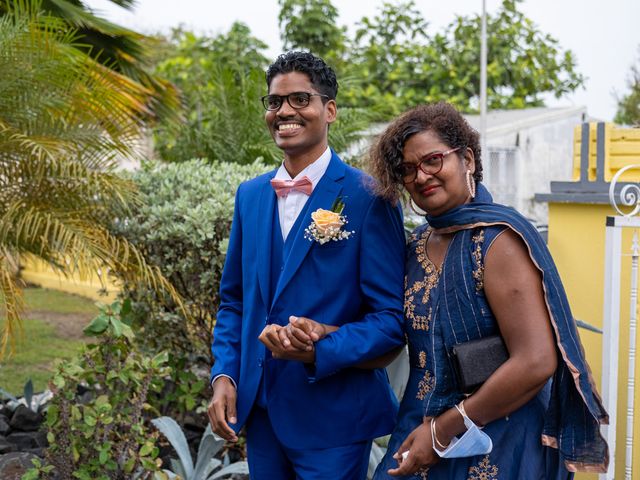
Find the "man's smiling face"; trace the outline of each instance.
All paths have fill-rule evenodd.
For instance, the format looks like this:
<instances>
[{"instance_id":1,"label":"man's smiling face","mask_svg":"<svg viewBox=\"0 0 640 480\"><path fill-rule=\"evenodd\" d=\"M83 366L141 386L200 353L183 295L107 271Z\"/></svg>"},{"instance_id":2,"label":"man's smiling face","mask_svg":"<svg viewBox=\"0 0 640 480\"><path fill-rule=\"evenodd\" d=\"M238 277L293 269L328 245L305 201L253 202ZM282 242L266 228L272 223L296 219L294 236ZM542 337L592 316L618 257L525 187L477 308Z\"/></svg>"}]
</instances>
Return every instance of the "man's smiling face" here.
<instances>
[{"instance_id":1,"label":"man's smiling face","mask_svg":"<svg viewBox=\"0 0 640 480\"><path fill-rule=\"evenodd\" d=\"M286 156L291 157L306 155L319 157L328 146L328 127L336 118L336 105L334 100L323 101L323 97L315 95L310 97L309 105L303 108L293 109L285 99L278 110L266 112L265 119L270 132L277 146L283 150ZM283 96L298 92L304 92L312 94L320 93L313 86L308 76L300 72L294 71L289 73L279 74L272 79L268 93Z\"/></svg>"}]
</instances>

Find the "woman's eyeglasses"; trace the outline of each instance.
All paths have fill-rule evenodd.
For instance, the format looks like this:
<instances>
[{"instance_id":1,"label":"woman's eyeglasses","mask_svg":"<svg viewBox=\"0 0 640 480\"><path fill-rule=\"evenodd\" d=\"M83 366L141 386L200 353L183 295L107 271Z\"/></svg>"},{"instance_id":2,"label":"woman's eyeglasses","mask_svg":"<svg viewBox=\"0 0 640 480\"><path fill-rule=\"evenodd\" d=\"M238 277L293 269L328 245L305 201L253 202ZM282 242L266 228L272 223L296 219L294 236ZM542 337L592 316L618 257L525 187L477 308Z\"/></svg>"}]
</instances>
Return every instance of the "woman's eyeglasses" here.
<instances>
[{"instance_id":1,"label":"woman's eyeglasses","mask_svg":"<svg viewBox=\"0 0 640 480\"><path fill-rule=\"evenodd\" d=\"M421 161L417 163L403 162L400 166L399 171L404 184L409 184L415 181L417 177L418 168L424 173L428 175L434 175L440 172L443 166L444 157L461 149L459 147L442 152L436 152L424 157Z\"/></svg>"},{"instance_id":2,"label":"woman's eyeglasses","mask_svg":"<svg viewBox=\"0 0 640 480\"><path fill-rule=\"evenodd\" d=\"M307 107L309 104L312 96L318 96L328 100L329 96L323 94L303 92L294 92L287 95L278 95L272 94L261 97L264 108L269 111L276 111L280 109L286 99L289 105L294 109L301 109Z\"/></svg>"}]
</instances>

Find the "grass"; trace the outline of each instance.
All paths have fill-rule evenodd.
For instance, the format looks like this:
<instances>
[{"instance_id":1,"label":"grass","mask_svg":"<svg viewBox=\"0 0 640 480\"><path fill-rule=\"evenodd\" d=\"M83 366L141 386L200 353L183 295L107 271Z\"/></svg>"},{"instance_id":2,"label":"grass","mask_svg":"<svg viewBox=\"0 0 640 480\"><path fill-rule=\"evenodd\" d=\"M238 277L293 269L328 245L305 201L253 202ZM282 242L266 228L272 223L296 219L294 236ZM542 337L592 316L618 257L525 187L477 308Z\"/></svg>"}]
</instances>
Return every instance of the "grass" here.
<instances>
[{"instance_id":1,"label":"grass","mask_svg":"<svg viewBox=\"0 0 640 480\"><path fill-rule=\"evenodd\" d=\"M84 342L80 340L64 338L59 335L54 327L38 320L36 314L35 318L23 319L23 333L16 343L16 350L13 356L3 359L0 363L0 388L16 395L22 395L24 385L30 378L34 385L34 391L38 392L46 389L56 359L69 359L79 352ZM31 288L25 290L25 302L27 310L34 312L43 311L61 314L84 314L90 316L97 314L98 310L92 301L76 296L51 290ZM0 316L0 323L4 320Z\"/></svg>"},{"instance_id":2,"label":"grass","mask_svg":"<svg viewBox=\"0 0 640 480\"><path fill-rule=\"evenodd\" d=\"M59 313L85 313L94 315L99 312L93 301L85 298L53 290L38 288L29 288L24 291L24 297L27 310L38 311L47 311Z\"/></svg>"}]
</instances>

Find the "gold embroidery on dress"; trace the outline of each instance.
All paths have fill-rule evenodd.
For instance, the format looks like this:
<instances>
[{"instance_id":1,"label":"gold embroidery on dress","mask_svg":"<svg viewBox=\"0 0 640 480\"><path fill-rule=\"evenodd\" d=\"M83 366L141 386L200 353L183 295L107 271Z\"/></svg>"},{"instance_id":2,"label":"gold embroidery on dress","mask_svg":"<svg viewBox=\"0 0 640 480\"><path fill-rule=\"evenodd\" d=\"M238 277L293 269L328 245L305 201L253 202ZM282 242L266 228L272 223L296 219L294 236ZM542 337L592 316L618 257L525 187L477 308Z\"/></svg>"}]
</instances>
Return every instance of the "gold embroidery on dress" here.
<instances>
[{"instance_id":1,"label":"gold embroidery on dress","mask_svg":"<svg viewBox=\"0 0 640 480\"><path fill-rule=\"evenodd\" d=\"M434 380L432 374L427 370L424 375L424 376L419 383L416 398L420 400L424 400L426 394L433 390L433 386Z\"/></svg>"},{"instance_id":2,"label":"gold embroidery on dress","mask_svg":"<svg viewBox=\"0 0 640 480\"><path fill-rule=\"evenodd\" d=\"M498 467L489 463L489 455L486 455L480 463L476 466L470 468L468 474L468 480L488 480L492 479L497 478L498 472L499 471Z\"/></svg>"},{"instance_id":3,"label":"gold embroidery on dress","mask_svg":"<svg viewBox=\"0 0 640 480\"><path fill-rule=\"evenodd\" d=\"M485 239L484 232L484 228L477 233L477 234L472 237L472 241L475 245L474 250L472 254L474 258L475 266L472 274L475 281L476 286L476 290L479 291L483 289L484 271L484 264L482 260L482 245Z\"/></svg>"},{"instance_id":4,"label":"gold embroidery on dress","mask_svg":"<svg viewBox=\"0 0 640 480\"><path fill-rule=\"evenodd\" d=\"M404 307L405 317L411 321L411 325L414 330L421 330L428 331L432 313L430 306L427 315L419 315L415 313L415 295L422 292L421 301L422 305L427 305L431 291L437 284L440 274L440 270L436 268L426 255L426 243L430 234L430 230L426 229L422 234L415 247L416 257L424 272L424 278L413 283L409 289L406 276L405 279L405 296Z\"/></svg>"},{"instance_id":5,"label":"gold embroidery on dress","mask_svg":"<svg viewBox=\"0 0 640 480\"><path fill-rule=\"evenodd\" d=\"M426 364L426 355L425 351L420 351L419 354L419 367L421 368L425 368Z\"/></svg>"}]
</instances>

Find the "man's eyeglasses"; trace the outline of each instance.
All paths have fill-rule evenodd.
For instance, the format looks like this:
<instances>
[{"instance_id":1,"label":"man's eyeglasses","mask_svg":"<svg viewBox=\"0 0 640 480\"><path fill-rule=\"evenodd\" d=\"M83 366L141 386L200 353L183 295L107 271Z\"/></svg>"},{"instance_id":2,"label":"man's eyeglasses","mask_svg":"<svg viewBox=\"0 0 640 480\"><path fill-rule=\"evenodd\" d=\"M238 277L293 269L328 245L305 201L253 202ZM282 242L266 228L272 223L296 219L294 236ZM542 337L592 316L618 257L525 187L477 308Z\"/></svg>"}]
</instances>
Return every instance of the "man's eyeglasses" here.
<instances>
[{"instance_id":1,"label":"man's eyeglasses","mask_svg":"<svg viewBox=\"0 0 640 480\"><path fill-rule=\"evenodd\" d=\"M429 155L424 158L418 163L413 163L405 162L400 165L399 172L402 178L403 184L409 184L415 181L417 177L418 168L424 173L430 175L434 175L440 172L443 166L443 160L446 156L461 149L459 147L442 152L436 152Z\"/></svg>"},{"instance_id":2,"label":"man's eyeglasses","mask_svg":"<svg viewBox=\"0 0 640 480\"><path fill-rule=\"evenodd\" d=\"M276 111L281 108L285 99L286 99L289 105L294 109L301 109L307 107L309 104L312 96L318 96L328 100L329 96L323 94L303 92L294 92L287 95L278 95L272 94L261 97L264 108L269 111Z\"/></svg>"}]
</instances>

